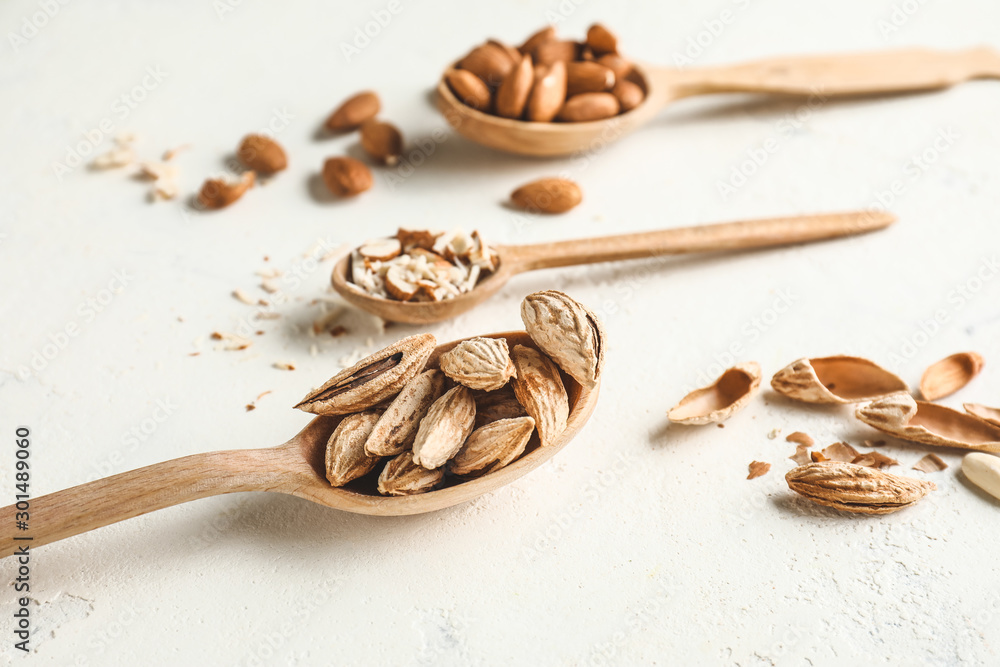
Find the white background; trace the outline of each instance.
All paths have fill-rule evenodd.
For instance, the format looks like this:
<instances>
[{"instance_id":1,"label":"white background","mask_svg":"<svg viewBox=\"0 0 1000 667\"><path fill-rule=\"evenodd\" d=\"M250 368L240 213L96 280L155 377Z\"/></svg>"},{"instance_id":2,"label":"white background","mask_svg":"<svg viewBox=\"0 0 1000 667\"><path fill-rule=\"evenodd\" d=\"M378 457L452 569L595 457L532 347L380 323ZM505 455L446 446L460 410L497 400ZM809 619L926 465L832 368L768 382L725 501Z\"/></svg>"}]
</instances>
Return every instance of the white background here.
<instances>
[{"instance_id":1,"label":"white background","mask_svg":"<svg viewBox=\"0 0 1000 667\"><path fill-rule=\"evenodd\" d=\"M807 505L786 490L790 431L806 430L822 445L874 437L846 408L805 408L765 390L723 429L668 427L664 412L686 392L734 361L759 360L767 377L798 357L852 352L876 359L915 386L924 366L956 350L978 350L988 359L984 375L948 402L1000 403L1000 285L996 267L1000 222L1000 81L977 81L940 93L803 105L742 96L680 102L647 127L588 159L540 161L494 153L450 134L416 170L392 183L378 170L374 189L352 201L334 202L314 186L324 157L357 153L356 138L316 139L316 130L338 101L362 88L380 92L386 117L416 142L445 126L428 97L444 65L489 36L516 43L551 19L570 37L598 19L617 32L626 55L668 65L695 41L694 66L771 56L925 46L948 48L1000 43L1000 4L986 0L805 3L795 1L406 3L350 60L342 50L386 3L269 3L247 0L234 6L205 2L69 2L43 22L40 2L5 2L0 9L0 134L0 387L3 493L12 497L13 428L23 423L33 428L33 494L50 492L96 477L196 452L279 444L308 421L290 406L338 369L339 358L420 330L396 326L383 333L355 317L345 338L309 337L331 264L307 265L279 320L253 323L265 332L244 352L215 351L209 333L235 330L254 310L229 296L234 287L262 297L255 272L270 266L292 272L319 239L334 246L392 232L397 225L476 228L500 243L534 242L747 218L870 207L882 197L901 220L887 232L839 242L747 254L549 271L520 277L474 313L428 329L441 340L519 327L518 302L536 288L560 288L602 313L609 335L602 399L586 430L553 462L501 491L452 510L411 518L368 518L267 494L220 497L180 506L41 548L33 560L34 665L229 664L571 665L584 664L989 664L1000 660L1000 594L996 558L999 504L963 481L956 452L941 452L950 469L930 476L909 469L925 450L893 441L884 451L902 462L895 472L934 479L940 489L914 508L887 517L854 517ZM206 176L220 173L240 138L282 115L292 118L277 137L290 154L290 169L222 213L198 214L187 201ZM120 171L57 168L103 119L142 136L136 150L146 160L180 144L181 200L150 204L145 184ZM511 190L527 180L561 173L580 182L584 204L562 217L525 220L502 204ZM754 172L728 197L718 189L740 169ZM747 463L771 461L770 475L746 482ZM45 346L71 323L80 331L59 350ZM2 565L4 610L13 596L11 562ZM770 139L776 147L757 168L745 162ZM0 661L21 658L4 630ZM117 271L128 277L123 290L106 291ZM137 93L150 70L163 79ZM281 359L296 363L294 373L272 368ZM253 413L243 406L268 389ZM921 325L943 312L943 327ZM136 102L123 118L122 94ZM87 299L109 302L92 314Z\"/></svg>"}]
</instances>

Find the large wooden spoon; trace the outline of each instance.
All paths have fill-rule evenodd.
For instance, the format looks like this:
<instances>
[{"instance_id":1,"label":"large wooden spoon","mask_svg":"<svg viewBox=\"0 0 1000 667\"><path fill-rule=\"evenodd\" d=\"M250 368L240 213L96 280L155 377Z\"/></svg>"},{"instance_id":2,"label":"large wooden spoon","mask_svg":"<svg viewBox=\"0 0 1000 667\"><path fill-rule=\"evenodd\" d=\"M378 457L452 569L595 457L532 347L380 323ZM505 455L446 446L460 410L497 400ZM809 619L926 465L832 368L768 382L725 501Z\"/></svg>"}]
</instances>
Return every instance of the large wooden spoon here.
<instances>
[{"instance_id":1,"label":"large wooden spoon","mask_svg":"<svg viewBox=\"0 0 1000 667\"><path fill-rule=\"evenodd\" d=\"M23 544L33 548L160 509L211 496L237 492L261 491L289 494L339 510L370 515L410 515L434 511L463 503L510 483L549 460L574 438L590 417L596 405L600 384L586 389L564 374L562 379L569 395L570 412L567 427L554 443L542 448L534 435L524 455L512 464L482 477L414 496L388 497L378 495L369 477L340 488L331 487L325 476L325 453L328 440L341 417L315 417L301 432L283 444L272 448L219 451L192 455L140 468L30 500L28 531L15 531L15 505L0 509L0 558L11 555ZM524 331L489 334L506 339L510 348L517 344L534 345ZM436 367L439 356L461 342L455 341L437 347L426 366Z\"/></svg>"},{"instance_id":2,"label":"large wooden spoon","mask_svg":"<svg viewBox=\"0 0 1000 667\"><path fill-rule=\"evenodd\" d=\"M760 248L823 240L873 231L887 227L897 219L890 213L871 210L842 213L756 220L679 228L650 232L520 246L492 246L499 256L499 268L470 291L453 298L436 302L403 302L370 295L350 282L350 253L335 263L331 279L334 289L349 303L389 321L412 323L430 323L442 321L464 313L493 295L514 275L530 270L631 259L649 259L664 255Z\"/></svg>"},{"instance_id":3,"label":"large wooden spoon","mask_svg":"<svg viewBox=\"0 0 1000 667\"><path fill-rule=\"evenodd\" d=\"M681 69L637 65L632 78L647 92L644 101L633 110L606 120L576 123L544 123L513 120L480 112L462 103L442 79L438 86L437 106L449 123L466 138L493 148L518 154L538 156L557 156L598 149L650 120L666 105L678 99L699 95L722 93L765 93L796 96L814 96L818 101L833 97L922 91L944 88L974 78L1000 78L1000 53L987 47L956 51L942 51L915 48L883 52L803 57L783 57L730 66Z\"/></svg>"}]
</instances>

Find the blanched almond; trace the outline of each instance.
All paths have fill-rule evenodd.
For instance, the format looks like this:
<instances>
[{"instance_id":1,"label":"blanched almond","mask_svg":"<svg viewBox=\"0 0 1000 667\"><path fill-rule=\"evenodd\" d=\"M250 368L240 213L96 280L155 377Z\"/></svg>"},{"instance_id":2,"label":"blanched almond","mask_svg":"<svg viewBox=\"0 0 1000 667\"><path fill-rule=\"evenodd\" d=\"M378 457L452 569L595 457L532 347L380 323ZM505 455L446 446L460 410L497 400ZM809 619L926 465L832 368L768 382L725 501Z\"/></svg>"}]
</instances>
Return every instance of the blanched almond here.
<instances>
[{"instance_id":1,"label":"blanched almond","mask_svg":"<svg viewBox=\"0 0 1000 667\"><path fill-rule=\"evenodd\" d=\"M371 188L373 184L373 177L371 172L365 164L353 158L347 157L334 157L326 160L323 167L322 175L324 182L329 190L336 195L344 197L356 195Z\"/></svg>"},{"instance_id":2,"label":"blanched almond","mask_svg":"<svg viewBox=\"0 0 1000 667\"><path fill-rule=\"evenodd\" d=\"M445 79L451 90L464 104L478 110L485 111L489 110L492 104L492 94L488 86L477 76L468 70L454 69L448 71L445 75Z\"/></svg>"},{"instance_id":3,"label":"blanched almond","mask_svg":"<svg viewBox=\"0 0 1000 667\"><path fill-rule=\"evenodd\" d=\"M534 71L530 56L523 56L520 62L504 79L497 91L495 103L495 110L497 115L508 118L517 119L521 117L523 113L534 82Z\"/></svg>"},{"instance_id":4,"label":"blanched almond","mask_svg":"<svg viewBox=\"0 0 1000 667\"><path fill-rule=\"evenodd\" d=\"M389 166L395 166L401 159L403 148L403 140L401 132L391 123L371 119L362 124L360 131L361 144L365 151L375 160L382 164Z\"/></svg>"},{"instance_id":5,"label":"blanched almond","mask_svg":"<svg viewBox=\"0 0 1000 667\"><path fill-rule=\"evenodd\" d=\"M558 115L558 119L567 122L584 122L604 119L612 117L618 114L620 108L617 98L610 93L602 92L586 93L574 96L568 99Z\"/></svg>"},{"instance_id":6,"label":"blanched almond","mask_svg":"<svg viewBox=\"0 0 1000 667\"><path fill-rule=\"evenodd\" d=\"M608 68L595 62L571 62L566 64L567 78L567 96L571 97L583 93L592 93L608 91L614 87L616 79L614 72Z\"/></svg>"},{"instance_id":7,"label":"blanched almond","mask_svg":"<svg viewBox=\"0 0 1000 667\"><path fill-rule=\"evenodd\" d=\"M328 129L333 132L343 132L355 130L367 120L374 117L381 109L380 101L376 93L369 91L363 91L347 99L330 115L325 124Z\"/></svg>"}]
</instances>

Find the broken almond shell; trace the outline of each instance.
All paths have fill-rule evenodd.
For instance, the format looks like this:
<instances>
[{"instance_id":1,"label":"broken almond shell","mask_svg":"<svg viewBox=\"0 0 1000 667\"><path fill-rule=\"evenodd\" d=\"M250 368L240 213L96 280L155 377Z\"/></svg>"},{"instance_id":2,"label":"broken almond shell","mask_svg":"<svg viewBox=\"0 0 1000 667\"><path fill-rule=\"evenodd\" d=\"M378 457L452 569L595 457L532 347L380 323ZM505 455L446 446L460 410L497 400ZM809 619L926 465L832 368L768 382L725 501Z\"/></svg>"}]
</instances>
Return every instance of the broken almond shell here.
<instances>
[{"instance_id":1,"label":"broken almond shell","mask_svg":"<svg viewBox=\"0 0 1000 667\"><path fill-rule=\"evenodd\" d=\"M702 425L724 421L744 407L759 387L761 380L761 367L755 362L747 362L728 369L711 385L696 390L690 393L667 413L671 422L692 425Z\"/></svg>"},{"instance_id":2,"label":"broken almond shell","mask_svg":"<svg viewBox=\"0 0 1000 667\"><path fill-rule=\"evenodd\" d=\"M920 381L920 393L926 401L935 401L955 393L971 381L982 369L984 361L980 354L972 352L964 352L954 354L933 364L926 369Z\"/></svg>"},{"instance_id":3,"label":"broken almond shell","mask_svg":"<svg viewBox=\"0 0 1000 667\"><path fill-rule=\"evenodd\" d=\"M856 414L858 419L877 429L903 439L924 444L1000 453L1000 428L978 418L938 404L916 400L908 394L900 392L880 399L857 409Z\"/></svg>"},{"instance_id":4,"label":"broken almond shell","mask_svg":"<svg viewBox=\"0 0 1000 667\"><path fill-rule=\"evenodd\" d=\"M799 359L772 376L771 385L774 390L792 399L810 403L828 404L832 403L843 404L873 400L893 393L907 390L907 385L899 377L864 358L848 356L831 356L831 357Z\"/></svg>"},{"instance_id":5,"label":"broken almond shell","mask_svg":"<svg viewBox=\"0 0 1000 667\"><path fill-rule=\"evenodd\" d=\"M995 408L973 403L965 403L963 406L968 413L978 418L988 422L996 426L1000 427L1000 408Z\"/></svg>"}]
</instances>

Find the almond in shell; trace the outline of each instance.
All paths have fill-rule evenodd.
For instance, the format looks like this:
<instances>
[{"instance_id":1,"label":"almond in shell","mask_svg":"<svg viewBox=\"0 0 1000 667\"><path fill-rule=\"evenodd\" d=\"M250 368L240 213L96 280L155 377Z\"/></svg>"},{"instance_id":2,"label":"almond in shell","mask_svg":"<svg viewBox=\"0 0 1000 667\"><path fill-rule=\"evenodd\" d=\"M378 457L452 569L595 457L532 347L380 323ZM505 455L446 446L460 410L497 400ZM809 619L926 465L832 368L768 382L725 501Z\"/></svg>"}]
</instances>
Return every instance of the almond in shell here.
<instances>
[{"instance_id":1,"label":"almond in shell","mask_svg":"<svg viewBox=\"0 0 1000 667\"><path fill-rule=\"evenodd\" d=\"M472 389L491 391L501 388L516 374L513 363L510 358L506 340L499 338L478 337L463 341L440 357L439 364L443 373L456 382Z\"/></svg>"},{"instance_id":2,"label":"almond in shell","mask_svg":"<svg viewBox=\"0 0 1000 667\"><path fill-rule=\"evenodd\" d=\"M416 463L428 469L435 469L441 467L461 448L473 429L475 420L475 403L471 390L459 384L444 394L433 403L420 423L413 445L413 458Z\"/></svg>"},{"instance_id":3,"label":"almond in shell","mask_svg":"<svg viewBox=\"0 0 1000 667\"><path fill-rule=\"evenodd\" d=\"M534 419L542 447L556 443L567 425L569 411L568 398L559 370L555 363L539 351L523 345L516 345L512 352L512 358L518 375L512 382L516 397L530 417Z\"/></svg>"},{"instance_id":4,"label":"almond in shell","mask_svg":"<svg viewBox=\"0 0 1000 667\"><path fill-rule=\"evenodd\" d=\"M365 411L346 416L336 428L328 441L325 460L327 480L335 487L339 487L372 471L380 460L379 456L371 456L365 450L365 443L371 431L379 418L379 413L375 411Z\"/></svg>"},{"instance_id":5,"label":"almond in shell","mask_svg":"<svg viewBox=\"0 0 1000 667\"><path fill-rule=\"evenodd\" d=\"M523 407L518 401L510 384L500 390L487 392L476 392L474 396L476 404L476 418L475 427L479 428L489 423L503 419L509 419L526 416L527 414Z\"/></svg>"},{"instance_id":6,"label":"almond in shell","mask_svg":"<svg viewBox=\"0 0 1000 667\"><path fill-rule=\"evenodd\" d=\"M424 367L437 341L432 334L419 334L401 340L366 358L349 368L336 375L319 388L312 391L295 407L306 412L321 415L331 415L346 414L367 409L399 393Z\"/></svg>"},{"instance_id":7,"label":"almond in shell","mask_svg":"<svg viewBox=\"0 0 1000 667\"><path fill-rule=\"evenodd\" d=\"M452 474L460 476L476 476L502 468L520 457L530 439L535 427L534 421L531 417L498 420L473 431L461 449L448 463L448 471Z\"/></svg>"},{"instance_id":8,"label":"almond in shell","mask_svg":"<svg viewBox=\"0 0 1000 667\"><path fill-rule=\"evenodd\" d=\"M410 448L415 438L420 422L436 399L444 392L444 376L440 370L429 370L422 373L409 382L392 401L373 428L364 446L367 454L381 456L392 456L400 454Z\"/></svg>"},{"instance_id":9,"label":"almond in shell","mask_svg":"<svg viewBox=\"0 0 1000 667\"><path fill-rule=\"evenodd\" d=\"M378 480L378 490L382 495L395 496L414 495L427 492L440 485L444 478L445 471L443 467L432 470L427 469L413 462L413 452L407 451L400 454L388 462L380 474Z\"/></svg>"},{"instance_id":10,"label":"almond in shell","mask_svg":"<svg viewBox=\"0 0 1000 667\"><path fill-rule=\"evenodd\" d=\"M553 289L530 294L522 301L521 316L528 334L540 350L556 361L565 372L584 387L592 387L596 385L604 364L604 329L598 318L587 308L564 293Z\"/></svg>"},{"instance_id":11,"label":"almond in shell","mask_svg":"<svg viewBox=\"0 0 1000 667\"><path fill-rule=\"evenodd\" d=\"M913 505L937 486L931 482L902 477L871 468L842 462L822 462L807 464L793 469L787 473L785 478L789 488L815 503L851 513L868 514L888 514Z\"/></svg>"}]
</instances>

